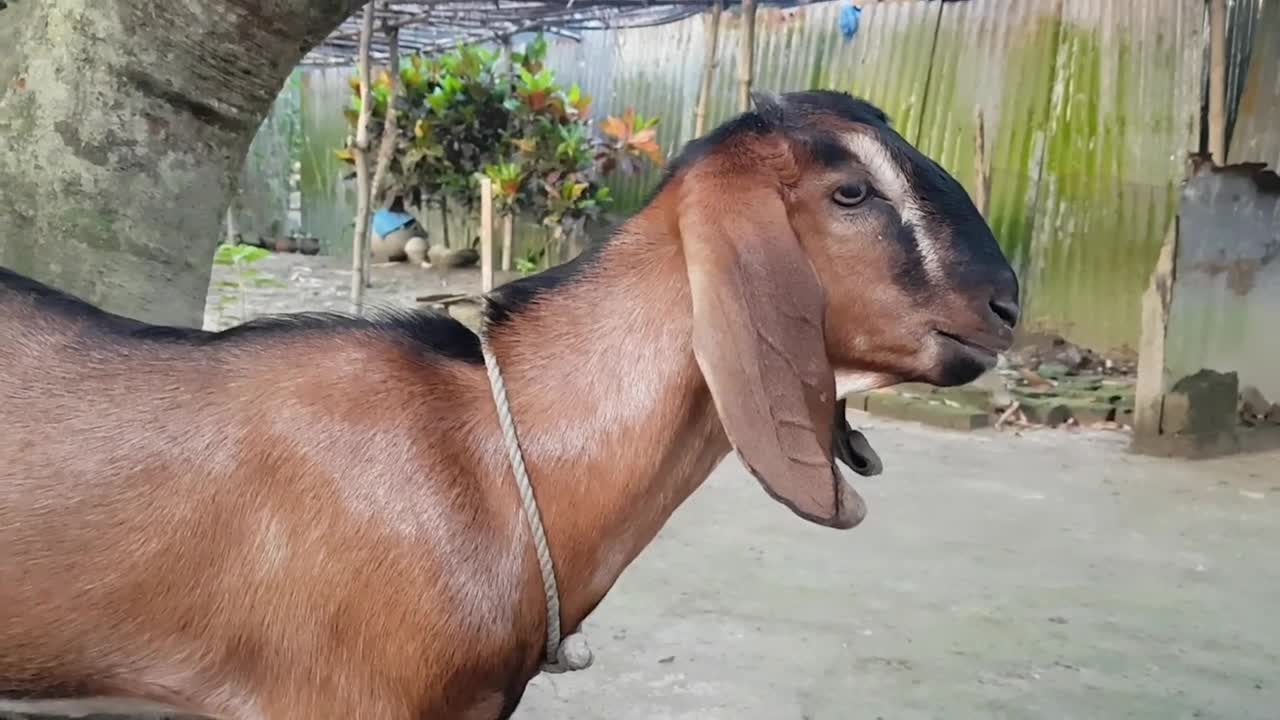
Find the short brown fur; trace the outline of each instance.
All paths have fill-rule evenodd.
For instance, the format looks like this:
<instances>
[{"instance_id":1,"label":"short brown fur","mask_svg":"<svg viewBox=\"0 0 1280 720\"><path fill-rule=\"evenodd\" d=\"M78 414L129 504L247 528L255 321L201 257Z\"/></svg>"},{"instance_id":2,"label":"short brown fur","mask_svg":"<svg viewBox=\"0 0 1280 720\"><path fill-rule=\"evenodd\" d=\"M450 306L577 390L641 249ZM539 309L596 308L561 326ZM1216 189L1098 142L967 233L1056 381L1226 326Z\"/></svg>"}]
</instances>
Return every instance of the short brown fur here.
<instances>
[{"instance_id":1,"label":"short brown fur","mask_svg":"<svg viewBox=\"0 0 1280 720\"><path fill-rule=\"evenodd\" d=\"M0 698L127 697L218 718L505 718L542 662L546 599L482 365L420 349L376 328L338 324L185 343L106 326L101 317L57 311L39 296L0 284ZM571 279L521 305L491 331L558 574L565 632L575 630L678 507L734 447L770 493L805 518L839 528L858 524L865 508L834 468L832 438L837 374L862 373L882 384L920 377L942 383L972 379L969 369L947 375L937 368L971 359L900 334L906 317L932 312L1002 350L1006 336L975 318L1008 268L993 262L991 285L910 294L890 287L892 251L863 238L892 229L890 208L873 208L849 223L857 242L834 241L820 184L833 173L778 128L730 136L681 171ZM850 121L815 113L809 125L839 133L858 129Z\"/></svg>"}]
</instances>

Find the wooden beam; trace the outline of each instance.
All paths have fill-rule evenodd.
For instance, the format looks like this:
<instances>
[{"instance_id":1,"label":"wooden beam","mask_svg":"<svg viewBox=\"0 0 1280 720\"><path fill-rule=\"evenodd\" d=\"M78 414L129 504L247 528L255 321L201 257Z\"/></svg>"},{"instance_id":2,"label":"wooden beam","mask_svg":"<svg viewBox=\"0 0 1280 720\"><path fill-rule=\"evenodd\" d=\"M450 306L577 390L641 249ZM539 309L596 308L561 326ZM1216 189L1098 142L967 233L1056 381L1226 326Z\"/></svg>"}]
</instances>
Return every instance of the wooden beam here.
<instances>
[{"instance_id":1,"label":"wooden beam","mask_svg":"<svg viewBox=\"0 0 1280 720\"><path fill-rule=\"evenodd\" d=\"M480 251L481 273L481 287L483 294L492 291L494 284L494 270L493 255L494 243L493 220L493 189L492 180L486 176L480 176L481 205L480 210Z\"/></svg>"},{"instance_id":2,"label":"wooden beam","mask_svg":"<svg viewBox=\"0 0 1280 720\"><path fill-rule=\"evenodd\" d=\"M695 137L701 137L705 131L710 96L715 72L718 65L718 42L720 22L723 8L723 0L715 0L707 20L706 45L701 81L695 116L695 122L694 133Z\"/></svg>"},{"instance_id":3,"label":"wooden beam","mask_svg":"<svg viewBox=\"0 0 1280 720\"><path fill-rule=\"evenodd\" d=\"M982 109L980 105L976 108L975 127L975 204L984 219L989 219L990 185L990 170L986 142L984 114Z\"/></svg>"},{"instance_id":4,"label":"wooden beam","mask_svg":"<svg viewBox=\"0 0 1280 720\"><path fill-rule=\"evenodd\" d=\"M514 215L511 211L503 215L503 231L502 248L501 267L504 272L510 272L512 268L512 261L514 226Z\"/></svg>"},{"instance_id":5,"label":"wooden beam","mask_svg":"<svg viewBox=\"0 0 1280 720\"><path fill-rule=\"evenodd\" d=\"M740 37L739 60L739 83L737 101L738 112L744 112L750 109L750 95L753 81L754 65L756 5L755 0L742 0L742 13L743 29Z\"/></svg>"},{"instance_id":6,"label":"wooden beam","mask_svg":"<svg viewBox=\"0 0 1280 720\"><path fill-rule=\"evenodd\" d=\"M1226 0L1209 0L1210 30L1209 105L1208 132L1209 151L1213 162L1220 167L1226 164L1227 145L1226 136L1226 84L1227 62L1226 31Z\"/></svg>"}]
</instances>

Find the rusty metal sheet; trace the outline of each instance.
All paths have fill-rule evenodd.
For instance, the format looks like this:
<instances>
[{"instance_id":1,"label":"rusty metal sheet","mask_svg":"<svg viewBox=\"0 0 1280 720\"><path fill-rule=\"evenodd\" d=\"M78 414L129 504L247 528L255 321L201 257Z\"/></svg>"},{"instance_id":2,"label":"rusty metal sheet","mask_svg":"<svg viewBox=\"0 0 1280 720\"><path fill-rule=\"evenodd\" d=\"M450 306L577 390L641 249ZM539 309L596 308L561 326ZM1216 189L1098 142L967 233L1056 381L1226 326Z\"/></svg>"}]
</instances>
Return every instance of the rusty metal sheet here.
<instances>
[{"instance_id":1,"label":"rusty metal sheet","mask_svg":"<svg viewBox=\"0 0 1280 720\"><path fill-rule=\"evenodd\" d=\"M1104 351L1134 350L1139 332L1141 295L1176 207L1177 190L1184 174L1184 158L1197 144L1203 5L1195 0L1137 0L1121 3L1104 0L1069 0L1063 3L1049 124L1026 274L1029 295L1028 322L1064 333L1076 341Z\"/></svg>"},{"instance_id":2,"label":"rusty metal sheet","mask_svg":"<svg viewBox=\"0 0 1280 720\"><path fill-rule=\"evenodd\" d=\"M1228 163L1265 162L1274 167L1280 167L1280 0L1271 0L1262 7L1262 15L1254 27L1248 70L1241 95L1228 151Z\"/></svg>"},{"instance_id":3,"label":"rusty metal sheet","mask_svg":"<svg viewBox=\"0 0 1280 720\"><path fill-rule=\"evenodd\" d=\"M791 8L761 8L757 17L756 87L778 91L820 87L848 90L884 107L905 137L917 142L968 187L973 188L974 109L983 106L992 168L991 225L1025 281L1028 323L1104 351L1136 345L1141 291L1176 207L1186 154L1198 146L1205 17L1203 0L968 0L963 2L884 1L864 4L858 33L846 40L837 28L841 2L822 2ZM550 36L549 65L565 83L578 82L593 98L596 118L632 107L647 116L660 116L659 141L670 154L690 139L705 45L705 17L698 15L666 26L583 32L581 42ZM350 220L348 191L334 179L330 149L340 142L346 71L307 71L302 93L306 131L304 166L304 223L331 247L344 249ZM1273 162L1280 162L1280 129L1262 113L1280 100L1279 73L1249 73L1231 152L1250 152L1247 136L1274 143ZM737 7L724 12L708 120L711 127L736 112L737 57L742 25ZM1280 17L1258 22L1253 55L1260 67L1278 67ZM637 209L656 181L656 172L613 182L619 214ZM1280 1L1269 0L1266 11L1280 14Z\"/></svg>"},{"instance_id":4,"label":"rusty metal sheet","mask_svg":"<svg viewBox=\"0 0 1280 720\"><path fill-rule=\"evenodd\" d=\"M1252 384L1273 402L1280 402L1280 264L1280 176L1259 166L1230 166L1218 170L1205 163L1186 184L1181 194L1175 273L1167 330L1166 379L1178 379L1206 367L1220 372L1237 371L1242 388Z\"/></svg>"},{"instance_id":5,"label":"rusty metal sheet","mask_svg":"<svg viewBox=\"0 0 1280 720\"><path fill-rule=\"evenodd\" d=\"M1054 85L1062 0L1029 3L1021 0L975 0L944 5L937 37L937 44L920 138L921 149L931 155L973 193L977 185L976 164L976 119L979 108L982 112L991 182L988 218L996 237L1022 277L1026 275L1044 148L1049 131L1049 108Z\"/></svg>"},{"instance_id":6,"label":"rusty metal sheet","mask_svg":"<svg viewBox=\"0 0 1280 720\"><path fill-rule=\"evenodd\" d=\"M839 2L825 2L794 8L759 8L757 15L754 88L782 91L821 87L845 90L864 97L883 108L906 138L918 136L925 98L932 47L943 3L898 1L864 5L858 33L845 40L838 31ZM662 119L658 139L671 154L693 137L694 114L706 40L705 17L699 16L661 27L610 30L585 34L582 43L557 39L549 49L548 63L567 82L577 82L597 99L596 115L621 112L628 106ZM717 45L718 59L708 111L708 128L735 115L742 17L737 7L724 11ZM656 178L656 172L616 181L613 186L621 212L637 209Z\"/></svg>"}]
</instances>

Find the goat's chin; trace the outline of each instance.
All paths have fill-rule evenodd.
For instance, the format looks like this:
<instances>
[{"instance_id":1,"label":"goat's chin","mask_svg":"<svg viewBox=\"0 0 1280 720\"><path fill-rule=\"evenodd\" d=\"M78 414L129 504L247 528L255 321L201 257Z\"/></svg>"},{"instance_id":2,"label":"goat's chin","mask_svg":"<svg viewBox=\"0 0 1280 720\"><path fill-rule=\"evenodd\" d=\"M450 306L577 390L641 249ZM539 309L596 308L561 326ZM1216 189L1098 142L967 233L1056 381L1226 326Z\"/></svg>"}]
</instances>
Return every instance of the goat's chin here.
<instances>
[{"instance_id":1,"label":"goat's chin","mask_svg":"<svg viewBox=\"0 0 1280 720\"><path fill-rule=\"evenodd\" d=\"M895 376L879 372L837 369L834 374L837 400L845 399L852 395L890 386L899 383L901 379Z\"/></svg>"},{"instance_id":2,"label":"goat's chin","mask_svg":"<svg viewBox=\"0 0 1280 720\"><path fill-rule=\"evenodd\" d=\"M935 336L930 355L932 361L928 370L920 379L939 387L947 387L967 384L975 380L996 365L997 357L995 353L987 349L944 336Z\"/></svg>"}]
</instances>

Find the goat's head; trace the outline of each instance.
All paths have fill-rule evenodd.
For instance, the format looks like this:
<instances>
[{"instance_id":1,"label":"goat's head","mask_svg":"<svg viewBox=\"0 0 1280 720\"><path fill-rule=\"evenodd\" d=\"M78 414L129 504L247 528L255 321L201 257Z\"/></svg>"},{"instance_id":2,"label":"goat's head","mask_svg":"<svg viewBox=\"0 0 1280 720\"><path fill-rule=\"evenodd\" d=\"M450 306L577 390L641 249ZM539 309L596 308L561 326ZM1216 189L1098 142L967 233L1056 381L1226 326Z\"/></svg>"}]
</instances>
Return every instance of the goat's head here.
<instances>
[{"instance_id":1,"label":"goat's head","mask_svg":"<svg viewBox=\"0 0 1280 720\"><path fill-rule=\"evenodd\" d=\"M863 501L841 476L832 459L840 458L861 474L879 473L879 460L843 417L843 397L851 392L916 380L947 387L972 381L995 363L997 353L1009 347L1019 312L1017 279L986 223L959 182L893 131L881 110L842 93L817 91L754 97L756 108L692 143L673 164L659 192L673 194L693 302L695 354L729 438L742 460L772 496L812 522L839 528L853 527L866 515Z\"/></svg>"}]
</instances>

